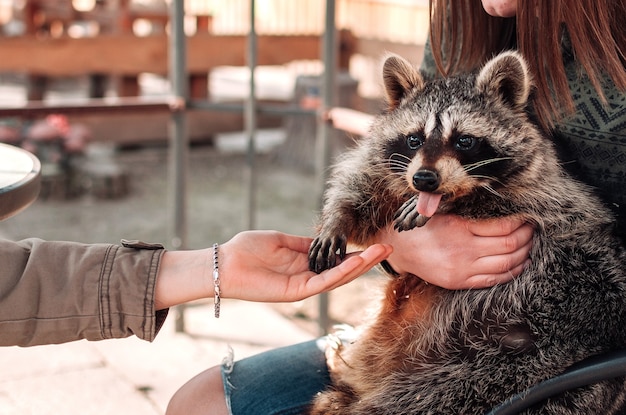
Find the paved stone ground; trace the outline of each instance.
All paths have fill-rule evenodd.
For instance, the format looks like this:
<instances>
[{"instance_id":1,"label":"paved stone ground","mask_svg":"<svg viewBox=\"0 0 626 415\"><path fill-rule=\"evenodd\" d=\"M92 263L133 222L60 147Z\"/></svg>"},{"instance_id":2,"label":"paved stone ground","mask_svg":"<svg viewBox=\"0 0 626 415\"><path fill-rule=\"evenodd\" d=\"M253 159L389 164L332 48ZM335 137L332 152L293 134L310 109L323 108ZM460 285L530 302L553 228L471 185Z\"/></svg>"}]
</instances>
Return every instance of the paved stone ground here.
<instances>
[{"instance_id":1,"label":"paved stone ground","mask_svg":"<svg viewBox=\"0 0 626 415\"><path fill-rule=\"evenodd\" d=\"M26 348L9 347L0 349L0 414L162 414L173 392L193 375L221 361L230 344L238 358L264 350L313 338L316 334L317 299L310 299L295 304L269 305L225 300L220 320L213 319L210 303L200 302L187 308L185 313L186 333L176 333L172 315L153 344L133 338L100 342L82 341L61 345ZM166 148L153 147L114 153L114 161L130 173L130 193L125 197L114 200L99 199L88 193L69 200L39 200L20 214L0 223L0 237L15 239L35 236L50 240L117 243L123 237L168 244L171 218ZM189 248L210 246L213 242L226 240L244 228L246 189L244 178L245 156L236 150L219 147L194 147L190 153L188 210ZM299 234L310 234L317 204L313 174L277 164L270 153L257 157L257 229L274 229ZM358 323L364 314L367 302L379 280L366 276L331 293L331 316L341 322Z\"/></svg>"},{"instance_id":2,"label":"paved stone ground","mask_svg":"<svg viewBox=\"0 0 626 415\"><path fill-rule=\"evenodd\" d=\"M212 307L205 303L186 309L186 333L176 333L173 326L174 319L169 318L154 342L150 343L134 338L96 342L81 341L59 345L40 346L28 348L8 347L0 349L0 415L88 414L109 415L132 414L163 414L173 393L190 378L204 369L220 363L231 345L238 359L264 350L307 340L314 337L264 304L224 301L222 317L218 320L212 317Z\"/></svg>"}]
</instances>

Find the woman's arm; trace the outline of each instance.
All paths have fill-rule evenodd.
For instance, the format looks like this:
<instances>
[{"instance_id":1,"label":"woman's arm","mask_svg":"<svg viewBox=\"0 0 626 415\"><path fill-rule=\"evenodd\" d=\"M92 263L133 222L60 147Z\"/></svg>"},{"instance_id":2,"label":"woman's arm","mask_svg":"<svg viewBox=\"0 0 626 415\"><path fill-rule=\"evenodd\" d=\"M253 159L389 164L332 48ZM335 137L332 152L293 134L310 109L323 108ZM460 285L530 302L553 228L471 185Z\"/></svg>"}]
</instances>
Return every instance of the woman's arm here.
<instances>
[{"instance_id":1,"label":"woman's arm","mask_svg":"<svg viewBox=\"0 0 626 415\"><path fill-rule=\"evenodd\" d=\"M227 242L220 245L218 259L220 278L221 297L264 302L285 302L296 301L340 286L363 274L390 254L392 249L389 245L373 245L364 251L350 255L338 266L321 274L317 274L308 270L308 249L313 239L272 231L247 231L237 235ZM212 298L214 293L213 273L213 253L211 248L197 251L171 251L164 254L157 280L155 301L157 309L165 308L200 298Z\"/></svg>"},{"instance_id":2,"label":"woman's arm","mask_svg":"<svg viewBox=\"0 0 626 415\"><path fill-rule=\"evenodd\" d=\"M361 136L365 136L369 131L370 126L373 120L374 116L366 113L348 108L340 107L336 107L330 109L326 115L327 119L331 122L334 128L345 131L349 133Z\"/></svg>"},{"instance_id":3,"label":"woman's arm","mask_svg":"<svg viewBox=\"0 0 626 415\"><path fill-rule=\"evenodd\" d=\"M96 340L127 337L133 335L145 340L153 341L167 314L168 307L203 298L214 298L212 249L166 252L161 246L135 242L125 242L124 246L105 244L83 244L71 242L50 242L37 239L28 239L17 242L0 239L0 346L15 345L25 346L67 342L81 339ZM361 253L356 253L333 269L318 275L308 271L308 248L312 239L270 231L242 232L218 248L222 297L258 301L295 301L344 284L357 277L388 256L393 248L385 245L374 245Z\"/></svg>"}]
</instances>

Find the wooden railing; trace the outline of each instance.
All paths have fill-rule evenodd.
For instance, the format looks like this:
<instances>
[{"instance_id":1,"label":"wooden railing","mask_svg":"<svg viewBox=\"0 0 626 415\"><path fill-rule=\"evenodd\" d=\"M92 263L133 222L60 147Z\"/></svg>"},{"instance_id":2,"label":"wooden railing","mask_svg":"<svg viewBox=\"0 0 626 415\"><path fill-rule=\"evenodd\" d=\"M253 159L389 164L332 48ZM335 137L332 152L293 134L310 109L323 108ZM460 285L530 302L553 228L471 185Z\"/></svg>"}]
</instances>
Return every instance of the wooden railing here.
<instances>
[{"instance_id":1,"label":"wooden railing","mask_svg":"<svg viewBox=\"0 0 626 415\"><path fill-rule=\"evenodd\" d=\"M162 27L151 36L139 37L125 31L109 30L109 34L75 39L67 36L42 38L34 35L11 38L0 38L0 72L20 72L39 75L60 76L94 73L133 75L144 72L165 74L167 70L167 41L165 32ZM210 22L200 19L190 19L189 35L188 69L192 73L205 72L218 65L243 65L245 37L249 30L249 0L226 0L210 2L212 8L202 8L208 2L196 0L186 0L186 12L191 17L210 17ZM319 48L314 38L323 32L325 5L324 0L264 0L257 8L256 29L261 38L259 48L259 64L281 64L287 59L315 59L319 57ZM336 27L350 32L360 42L370 41L412 45L423 45L427 31L428 9L426 0L337 0ZM168 20L152 19L152 14L149 19L156 25ZM134 13L132 19L142 19L142 14ZM262 36L278 36L266 39Z\"/></svg>"},{"instance_id":2,"label":"wooden railing","mask_svg":"<svg viewBox=\"0 0 626 415\"><path fill-rule=\"evenodd\" d=\"M56 0L36 1L26 0L23 8L17 8L14 2L0 2L0 25L5 24L11 14L22 20L27 33L33 34L48 30L51 37L67 35L68 28L73 22L88 21L96 23L100 34L129 33L133 31L133 23L139 20L155 26L155 30L162 31L168 20L166 7L149 8L133 6L132 0L118 0L118 7L101 6L89 11L78 11L72 9L70 0ZM428 0L336 0L338 27L350 30L359 37L404 43L420 42L424 36L424 29L428 19ZM257 0L256 27L259 34L310 34L319 35L324 29L325 0ZM188 31L208 31L220 35L243 35L249 32L250 0L185 0Z\"/></svg>"},{"instance_id":3,"label":"wooden railing","mask_svg":"<svg viewBox=\"0 0 626 415\"><path fill-rule=\"evenodd\" d=\"M142 73L167 74L169 49L165 28L160 28L148 36L139 36L120 30L93 37L72 38L67 35L42 37L34 35L6 38L0 38L0 72L25 74L29 75L28 100L44 100L46 83L38 81L50 77L91 75L93 80L111 75L117 76L117 97L133 97L141 94L136 77ZM337 0L336 26L341 29L339 66L348 69L350 57L357 53L372 57L371 62L377 61L383 51L394 51L417 61L426 31L424 22L427 18L428 9L425 1L391 0ZM249 26L250 0L214 0L214 9L208 10L198 7L208 2L187 0L186 9L191 28L187 32L187 62L191 98L204 99L209 95L207 75L215 66L226 65L241 66L245 64L245 51ZM325 0L262 0L257 8L258 65L279 65L294 61L316 60L320 58L320 36L323 31L325 8ZM197 134L225 128L224 123L229 118L240 118L240 114L218 114L215 119L203 120L197 130ZM158 13L142 14L135 11L126 19L119 19L132 27L133 20L142 18L154 25L166 25L167 17L158 19ZM370 85L378 85L376 63L369 63L368 73L372 73ZM153 103L141 104L145 110L162 112L164 107ZM47 110L36 105L32 113ZM240 120L228 124L241 125Z\"/></svg>"}]
</instances>

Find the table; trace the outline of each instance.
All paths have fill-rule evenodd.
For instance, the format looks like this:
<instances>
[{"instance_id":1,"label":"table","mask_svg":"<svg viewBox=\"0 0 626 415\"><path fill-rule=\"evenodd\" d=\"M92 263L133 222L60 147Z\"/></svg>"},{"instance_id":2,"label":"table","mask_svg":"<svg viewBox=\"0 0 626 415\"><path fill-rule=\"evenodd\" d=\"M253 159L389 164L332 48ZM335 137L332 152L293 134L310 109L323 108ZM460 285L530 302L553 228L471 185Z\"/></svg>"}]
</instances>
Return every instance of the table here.
<instances>
[{"instance_id":1,"label":"table","mask_svg":"<svg viewBox=\"0 0 626 415\"><path fill-rule=\"evenodd\" d=\"M41 184L41 165L39 160L32 154L22 149L11 145L0 143L0 220L3 220L19 212L29 206L37 197L39 193Z\"/></svg>"}]
</instances>

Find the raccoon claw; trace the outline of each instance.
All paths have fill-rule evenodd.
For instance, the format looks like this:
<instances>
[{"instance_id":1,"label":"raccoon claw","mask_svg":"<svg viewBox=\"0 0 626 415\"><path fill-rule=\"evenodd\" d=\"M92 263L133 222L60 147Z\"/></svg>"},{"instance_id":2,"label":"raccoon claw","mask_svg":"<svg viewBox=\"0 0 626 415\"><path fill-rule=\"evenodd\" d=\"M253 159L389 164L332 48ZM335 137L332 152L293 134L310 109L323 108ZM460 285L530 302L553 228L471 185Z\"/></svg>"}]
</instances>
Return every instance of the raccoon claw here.
<instances>
[{"instance_id":1,"label":"raccoon claw","mask_svg":"<svg viewBox=\"0 0 626 415\"><path fill-rule=\"evenodd\" d=\"M420 215L417 210L417 197L413 196L402 205L395 214L394 221L394 229L401 231L407 231L417 227L424 226L430 218Z\"/></svg>"},{"instance_id":2,"label":"raccoon claw","mask_svg":"<svg viewBox=\"0 0 626 415\"><path fill-rule=\"evenodd\" d=\"M425 216L419 215L418 213L412 221L396 222L394 224L394 229L400 232L410 230L415 228L424 226L430 218Z\"/></svg>"},{"instance_id":3,"label":"raccoon claw","mask_svg":"<svg viewBox=\"0 0 626 415\"><path fill-rule=\"evenodd\" d=\"M417 201L417 197L413 196L404 203L397 211L394 216L394 222L401 222L408 216L417 211L416 211Z\"/></svg>"},{"instance_id":4,"label":"raccoon claw","mask_svg":"<svg viewBox=\"0 0 626 415\"><path fill-rule=\"evenodd\" d=\"M342 260L346 254L347 238L340 236L328 237L318 236L311 245L309 252L309 269L317 273L320 273L335 266L337 262L337 256Z\"/></svg>"}]
</instances>

